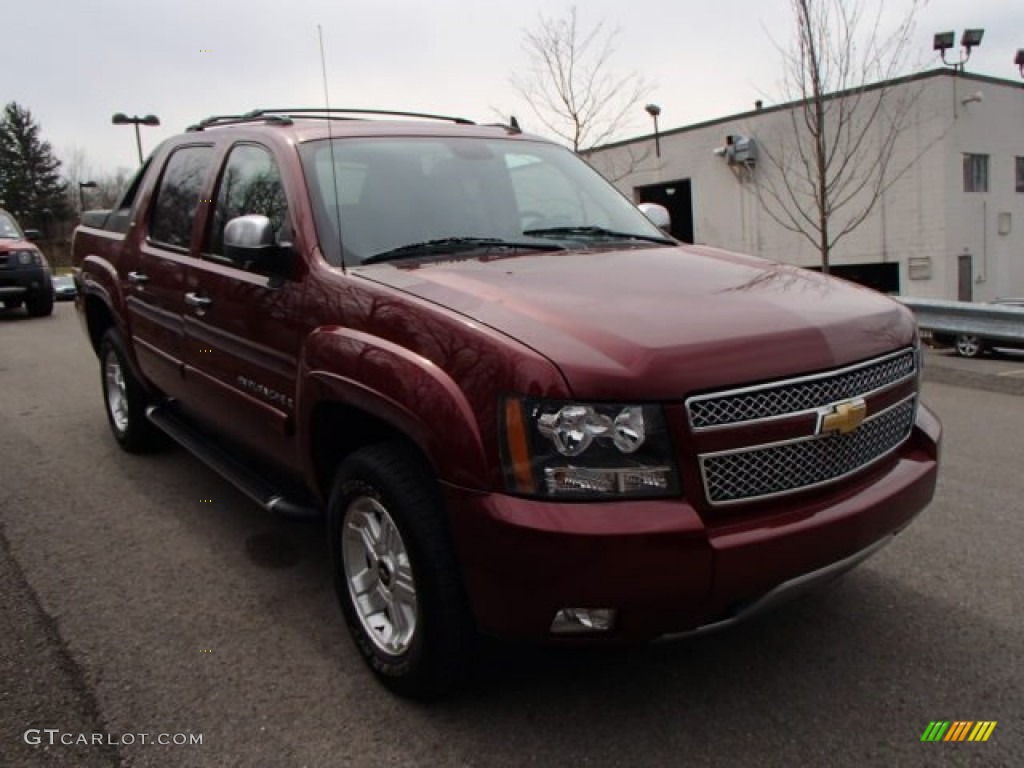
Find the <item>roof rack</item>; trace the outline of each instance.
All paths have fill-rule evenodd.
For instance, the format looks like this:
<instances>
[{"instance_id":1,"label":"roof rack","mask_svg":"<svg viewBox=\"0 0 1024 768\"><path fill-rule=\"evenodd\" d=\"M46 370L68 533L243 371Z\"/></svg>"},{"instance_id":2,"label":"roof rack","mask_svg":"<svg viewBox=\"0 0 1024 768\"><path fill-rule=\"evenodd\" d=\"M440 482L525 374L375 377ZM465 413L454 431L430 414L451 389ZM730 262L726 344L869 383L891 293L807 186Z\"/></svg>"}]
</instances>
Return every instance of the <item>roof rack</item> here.
<instances>
[{"instance_id":1,"label":"roof rack","mask_svg":"<svg viewBox=\"0 0 1024 768\"><path fill-rule=\"evenodd\" d=\"M211 116L187 127L186 132L202 131L204 128L258 122L276 125L290 125L294 123L288 116L275 114L261 115L255 115L249 112L243 115L225 115Z\"/></svg>"},{"instance_id":2,"label":"roof rack","mask_svg":"<svg viewBox=\"0 0 1024 768\"><path fill-rule=\"evenodd\" d=\"M487 124L487 127L495 127L504 129L509 135L518 135L522 133L522 130L515 116L511 116L509 121L507 124L503 123L491 123Z\"/></svg>"},{"instance_id":3,"label":"roof rack","mask_svg":"<svg viewBox=\"0 0 1024 768\"><path fill-rule=\"evenodd\" d=\"M387 110L319 107L321 108L288 108L258 109L239 115L221 115L208 117L196 124L188 127L187 132L201 131L208 127L254 122L260 122L279 125L292 125L294 118L333 119L343 120L360 118L345 117L346 115L367 116L377 115L407 117L451 122L462 125L474 125L474 122L465 118L413 112Z\"/></svg>"}]
</instances>

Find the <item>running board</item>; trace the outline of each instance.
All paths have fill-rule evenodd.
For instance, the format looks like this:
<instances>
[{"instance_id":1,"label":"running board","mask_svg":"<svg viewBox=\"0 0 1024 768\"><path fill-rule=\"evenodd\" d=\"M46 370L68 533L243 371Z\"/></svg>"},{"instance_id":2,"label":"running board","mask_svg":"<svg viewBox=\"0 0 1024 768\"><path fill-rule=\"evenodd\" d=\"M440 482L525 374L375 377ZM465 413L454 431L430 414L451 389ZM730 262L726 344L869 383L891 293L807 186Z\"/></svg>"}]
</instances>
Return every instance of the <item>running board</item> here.
<instances>
[{"instance_id":1,"label":"running board","mask_svg":"<svg viewBox=\"0 0 1024 768\"><path fill-rule=\"evenodd\" d=\"M240 461L173 411L173 400L148 407L145 414L153 424L223 477L244 494L268 511L294 518L304 518L321 517L320 513L315 507L289 497L264 477Z\"/></svg>"}]
</instances>

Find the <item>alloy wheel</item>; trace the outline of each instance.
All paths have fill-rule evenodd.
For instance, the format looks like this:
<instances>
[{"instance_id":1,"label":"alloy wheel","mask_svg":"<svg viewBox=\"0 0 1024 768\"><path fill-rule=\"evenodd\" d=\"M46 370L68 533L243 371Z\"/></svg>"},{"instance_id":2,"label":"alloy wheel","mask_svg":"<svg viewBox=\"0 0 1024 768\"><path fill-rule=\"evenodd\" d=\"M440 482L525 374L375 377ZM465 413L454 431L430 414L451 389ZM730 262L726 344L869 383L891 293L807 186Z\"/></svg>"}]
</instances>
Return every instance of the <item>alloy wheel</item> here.
<instances>
[{"instance_id":1,"label":"alloy wheel","mask_svg":"<svg viewBox=\"0 0 1024 768\"><path fill-rule=\"evenodd\" d=\"M128 402L124 374L122 368L115 352L111 350L107 355L104 365L104 375L106 390L107 407L114 425L117 430L122 433L126 431L129 423Z\"/></svg>"},{"instance_id":2,"label":"alloy wheel","mask_svg":"<svg viewBox=\"0 0 1024 768\"><path fill-rule=\"evenodd\" d=\"M982 343L978 336L971 334L964 334L957 337L956 344L956 349L958 354L964 357L976 357L982 352Z\"/></svg>"},{"instance_id":3,"label":"alloy wheel","mask_svg":"<svg viewBox=\"0 0 1024 768\"><path fill-rule=\"evenodd\" d=\"M345 511L341 535L344 574L355 611L366 633L379 651L392 656L401 655L409 649L416 634L418 618L416 585L407 550L400 532L385 507L377 499L360 495L352 500Z\"/></svg>"}]
</instances>

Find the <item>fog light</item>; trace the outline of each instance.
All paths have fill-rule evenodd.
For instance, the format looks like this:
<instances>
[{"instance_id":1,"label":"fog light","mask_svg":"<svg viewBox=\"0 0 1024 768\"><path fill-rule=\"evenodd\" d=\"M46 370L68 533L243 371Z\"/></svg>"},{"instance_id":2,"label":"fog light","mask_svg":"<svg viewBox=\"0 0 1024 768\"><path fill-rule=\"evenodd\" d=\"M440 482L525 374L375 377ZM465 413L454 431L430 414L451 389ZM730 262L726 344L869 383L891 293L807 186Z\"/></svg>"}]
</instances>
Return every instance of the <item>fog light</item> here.
<instances>
[{"instance_id":1,"label":"fog light","mask_svg":"<svg viewBox=\"0 0 1024 768\"><path fill-rule=\"evenodd\" d=\"M551 625L550 631L554 634L573 634L609 631L613 628L616 614L615 609L599 609L565 608L558 611Z\"/></svg>"}]
</instances>

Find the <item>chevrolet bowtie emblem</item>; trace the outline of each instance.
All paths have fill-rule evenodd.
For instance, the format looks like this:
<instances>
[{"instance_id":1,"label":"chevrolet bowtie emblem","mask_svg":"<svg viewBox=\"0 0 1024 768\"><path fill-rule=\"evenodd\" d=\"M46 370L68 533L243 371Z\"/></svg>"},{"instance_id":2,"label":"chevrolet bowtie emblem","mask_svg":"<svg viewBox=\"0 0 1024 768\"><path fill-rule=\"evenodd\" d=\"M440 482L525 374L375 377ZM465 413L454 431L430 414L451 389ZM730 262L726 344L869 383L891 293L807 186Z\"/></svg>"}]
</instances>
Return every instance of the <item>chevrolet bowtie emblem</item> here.
<instances>
[{"instance_id":1,"label":"chevrolet bowtie emblem","mask_svg":"<svg viewBox=\"0 0 1024 768\"><path fill-rule=\"evenodd\" d=\"M866 403L862 398L837 404L831 411L824 413L820 419L818 433L820 434L836 432L846 434L858 428L864 420L867 412Z\"/></svg>"}]
</instances>

